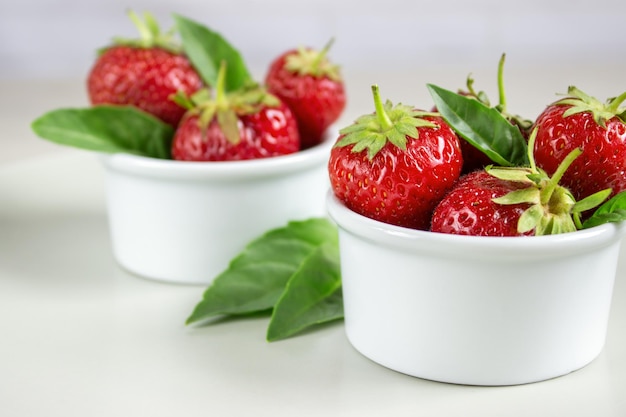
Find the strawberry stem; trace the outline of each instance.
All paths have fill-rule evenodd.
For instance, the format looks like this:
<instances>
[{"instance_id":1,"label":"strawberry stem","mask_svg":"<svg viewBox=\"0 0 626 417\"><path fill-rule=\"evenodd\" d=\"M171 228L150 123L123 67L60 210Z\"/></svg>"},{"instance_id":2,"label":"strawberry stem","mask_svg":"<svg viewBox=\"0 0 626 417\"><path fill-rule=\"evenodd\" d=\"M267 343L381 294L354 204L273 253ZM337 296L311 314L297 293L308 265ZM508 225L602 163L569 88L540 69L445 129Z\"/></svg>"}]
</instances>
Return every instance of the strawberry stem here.
<instances>
[{"instance_id":1,"label":"strawberry stem","mask_svg":"<svg viewBox=\"0 0 626 417\"><path fill-rule=\"evenodd\" d=\"M507 104L506 102L506 98L504 86L503 75L503 71L505 60L505 54L502 55L499 61L498 70L498 74L497 78L498 82L499 100L499 104L498 108L501 113L505 113Z\"/></svg>"},{"instance_id":2,"label":"strawberry stem","mask_svg":"<svg viewBox=\"0 0 626 417\"><path fill-rule=\"evenodd\" d=\"M607 108L608 111L612 113L617 114L619 109L619 107L626 98L626 91L619 96L611 100Z\"/></svg>"},{"instance_id":3,"label":"strawberry stem","mask_svg":"<svg viewBox=\"0 0 626 417\"><path fill-rule=\"evenodd\" d=\"M218 72L215 89L216 101L218 108L222 107L226 102L225 86L226 72L226 67L227 65L225 61L221 61L220 67Z\"/></svg>"},{"instance_id":4,"label":"strawberry stem","mask_svg":"<svg viewBox=\"0 0 626 417\"><path fill-rule=\"evenodd\" d=\"M137 29L140 35L140 40L142 44L149 45L153 42L153 34L149 28L147 24L145 24L133 10L129 10L128 15L131 20Z\"/></svg>"},{"instance_id":5,"label":"strawberry stem","mask_svg":"<svg viewBox=\"0 0 626 417\"><path fill-rule=\"evenodd\" d=\"M327 54L334 42L334 38L331 38L323 48L317 55L314 60L311 66L314 73L317 73L320 66L320 64L326 56Z\"/></svg>"},{"instance_id":6,"label":"strawberry stem","mask_svg":"<svg viewBox=\"0 0 626 417\"><path fill-rule=\"evenodd\" d=\"M534 158L534 149L536 140L537 132L537 128L535 128L531 133L528 141L527 150L527 156L530 163L530 167L532 172L537 172L537 169L536 164Z\"/></svg>"},{"instance_id":7,"label":"strawberry stem","mask_svg":"<svg viewBox=\"0 0 626 417\"><path fill-rule=\"evenodd\" d=\"M550 200L560 180L573 161L583 152L580 148L576 148L569 153L561 162L557 168L553 175L547 183L545 188L541 192L541 204L547 204Z\"/></svg>"},{"instance_id":8,"label":"strawberry stem","mask_svg":"<svg viewBox=\"0 0 626 417\"><path fill-rule=\"evenodd\" d=\"M371 87L374 99L375 108L377 117L380 124L382 128L381 131L387 131L393 127L393 123L385 110L380 96L379 89L378 85L372 85Z\"/></svg>"}]
</instances>

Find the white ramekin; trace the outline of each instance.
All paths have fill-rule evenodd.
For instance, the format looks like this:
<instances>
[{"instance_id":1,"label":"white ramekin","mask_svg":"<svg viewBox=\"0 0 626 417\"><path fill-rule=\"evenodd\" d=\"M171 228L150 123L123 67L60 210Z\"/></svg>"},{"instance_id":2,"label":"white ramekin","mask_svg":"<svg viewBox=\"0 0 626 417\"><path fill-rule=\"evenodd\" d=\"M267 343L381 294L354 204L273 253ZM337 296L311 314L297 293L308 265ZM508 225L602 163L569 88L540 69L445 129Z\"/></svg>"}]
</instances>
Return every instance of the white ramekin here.
<instances>
[{"instance_id":1,"label":"white ramekin","mask_svg":"<svg viewBox=\"0 0 626 417\"><path fill-rule=\"evenodd\" d=\"M349 210L329 192L326 200L330 217L338 224L339 232L346 333L352 345L365 356L384 366L409 375L443 382L474 385L509 385L535 382L567 374L590 363L603 350L621 240L626 230L623 224L610 224L572 233L539 237L479 237L448 235L396 227L367 218Z\"/></svg>"},{"instance_id":2,"label":"white ramekin","mask_svg":"<svg viewBox=\"0 0 626 417\"><path fill-rule=\"evenodd\" d=\"M327 163L333 140L328 140L321 145L290 155L254 160L222 162L188 162L156 159L119 153L100 156L104 168L107 193L107 206L113 253L118 263L128 271L147 278L178 283L209 284L250 241L272 228L283 226L289 221L325 215L325 194L328 187Z\"/></svg>"}]
</instances>

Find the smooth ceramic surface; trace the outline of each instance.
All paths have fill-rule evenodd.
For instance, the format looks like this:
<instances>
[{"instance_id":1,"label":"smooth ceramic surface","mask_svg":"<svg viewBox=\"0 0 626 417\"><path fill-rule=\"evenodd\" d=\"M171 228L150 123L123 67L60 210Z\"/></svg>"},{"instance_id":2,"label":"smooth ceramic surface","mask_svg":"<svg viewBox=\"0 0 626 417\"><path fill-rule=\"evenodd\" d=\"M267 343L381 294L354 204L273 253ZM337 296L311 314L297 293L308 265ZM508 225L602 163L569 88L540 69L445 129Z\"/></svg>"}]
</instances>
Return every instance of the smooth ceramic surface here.
<instances>
[{"instance_id":1,"label":"smooth ceramic surface","mask_svg":"<svg viewBox=\"0 0 626 417\"><path fill-rule=\"evenodd\" d=\"M325 215L324 197L328 184L326 169L331 141L329 140L318 146L292 155L255 160L226 162L186 162L155 159L124 154L102 155L101 160L106 172L107 204L113 252L119 264L131 272L149 278L178 283L209 284L250 241L271 229L285 225L289 221Z\"/></svg>"},{"instance_id":2,"label":"smooth ceramic surface","mask_svg":"<svg viewBox=\"0 0 626 417\"><path fill-rule=\"evenodd\" d=\"M372 360L397 371L422 378L452 383L476 385L508 385L530 383L563 375L585 366L599 354L604 346L621 239L626 230L625 226L612 224L568 234L526 238L492 238L448 235L414 230L387 225L351 212L329 192L328 199L329 214L339 225L346 333L354 347Z\"/></svg>"}]
</instances>

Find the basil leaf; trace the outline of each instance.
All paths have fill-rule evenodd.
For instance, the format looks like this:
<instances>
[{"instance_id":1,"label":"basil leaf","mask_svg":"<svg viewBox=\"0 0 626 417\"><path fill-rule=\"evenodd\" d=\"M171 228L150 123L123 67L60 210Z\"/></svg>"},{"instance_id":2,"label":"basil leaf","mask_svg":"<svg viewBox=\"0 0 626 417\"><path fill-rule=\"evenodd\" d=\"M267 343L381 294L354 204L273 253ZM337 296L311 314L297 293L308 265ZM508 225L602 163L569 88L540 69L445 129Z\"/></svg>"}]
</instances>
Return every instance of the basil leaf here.
<instances>
[{"instance_id":1,"label":"basil leaf","mask_svg":"<svg viewBox=\"0 0 626 417\"><path fill-rule=\"evenodd\" d=\"M204 292L203 299L199 302L186 322L188 324L199 322L218 315L240 315L272 309L283 293L288 281L320 246L327 242L336 240L337 230L327 219L315 218L303 221L291 221L284 227L273 229L250 243L242 252L232 260L228 268L215 278L212 284Z\"/></svg>"},{"instance_id":2,"label":"basil leaf","mask_svg":"<svg viewBox=\"0 0 626 417\"><path fill-rule=\"evenodd\" d=\"M100 105L82 109L60 109L51 111L36 119L31 125L34 132L42 138L63 145L71 146L87 150L110 153L122 152L157 158L167 159L171 157L171 143L174 133L174 128L151 115L132 106Z\"/></svg>"},{"instance_id":3,"label":"basil leaf","mask_svg":"<svg viewBox=\"0 0 626 417\"><path fill-rule=\"evenodd\" d=\"M592 216L587 219L583 224L584 229L600 225L605 223L618 222L626 220L626 192L624 191L619 193L603 204L594 212Z\"/></svg>"},{"instance_id":4,"label":"basil leaf","mask_svg":"<svg viewBox=\"0 0 626 417\"><path fill-rule=\"evenodd\" d=\"M220 66L223 60L226 64L227 72L225 83L225 92L234 91L251 82L252 78L240 53L227 41L219 34L201 24L179 15L173 15L182 41L183 49L191 62L200 74L206 84L215 87Z\"/></svg>"},{"instance_id":5,"label":"basil leaf","mask_svg":"<svg viewBox=\"0 0 626 417\"><path fill-rule=\"evenodd\" d=\"M337 241L335 240L321 245L303 262L299 270L291 277L281 297L274 308L272 316L267 333L267 341L275 341L289 337L311 326L343 318L343 301L341 287L341 278L339 260L339 251Z\"/></svg>"},{"instance_id":6,"label":"basil leaf","mask_svg":"<svg viewBox=\"0 0 626 417\"><path fill-rule=\"evenodd\" d=\"M510 123L497 109L489 107L475 99L461 95L428 83L427 86L438 111L447 123L464 139L487 155L495 163L502 166L529 166L527 151L527 142L517 127Z\"/></svg>"}]
</instances>

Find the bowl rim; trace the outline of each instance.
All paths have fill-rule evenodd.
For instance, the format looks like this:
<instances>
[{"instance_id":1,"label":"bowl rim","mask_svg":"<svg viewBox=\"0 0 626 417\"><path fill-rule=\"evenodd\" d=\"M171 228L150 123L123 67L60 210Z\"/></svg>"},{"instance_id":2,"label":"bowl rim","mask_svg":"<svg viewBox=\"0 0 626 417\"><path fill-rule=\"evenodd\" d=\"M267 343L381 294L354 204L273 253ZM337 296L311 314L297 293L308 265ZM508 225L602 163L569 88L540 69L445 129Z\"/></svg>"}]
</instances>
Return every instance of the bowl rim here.
<instances>
[{"instance_id":1,"label":"bowl rim","mask_svg":"<svg viewBox=\"0 0 626 417\"><path fill-rule=\"evenodd\" d=\"M607 246L619 242L626 232L625 222L617 223L610 223L569 233L544 236L529 236L507 237L456 235L413 229L392 225L366 217L347 208L335 195L331 188L327 193L327 211L331 219L343 230L362 239L375 243L413 252L418 251L436 252L445 250L459 254L463 254L470 247L472 253L483 250L499 253L510 253L521 250L549 254L571 252L578 252L593 248Z\"/></svg>"},{"instance_id":2,"label":"bowl rim","mask_svg":"<svg viewBox=\"0 0 626 417\"><path fill-rule=\"evenodd\" d=\"M258 178L270 176L282 176L286 174L314 169L327 162L330 156L330 150L336 139L330 134L323 142L310 148L285 155L256 159L236 161L212 161L208 162L190 161L184 161L154 158L126 153L99 154L100 161L107 169L118 172L155 178L186 179L218 179L223 180L247 178Z\"/></svg>"}]
</instances>

